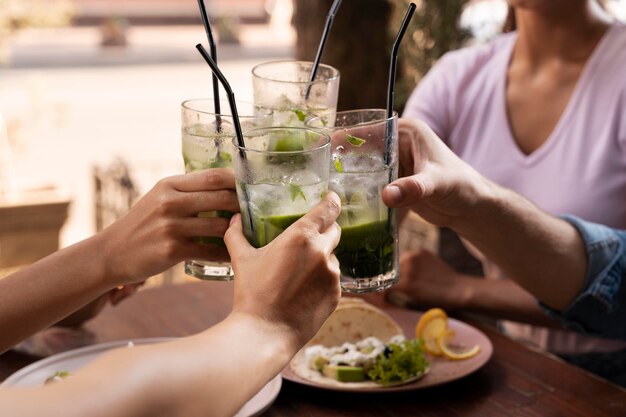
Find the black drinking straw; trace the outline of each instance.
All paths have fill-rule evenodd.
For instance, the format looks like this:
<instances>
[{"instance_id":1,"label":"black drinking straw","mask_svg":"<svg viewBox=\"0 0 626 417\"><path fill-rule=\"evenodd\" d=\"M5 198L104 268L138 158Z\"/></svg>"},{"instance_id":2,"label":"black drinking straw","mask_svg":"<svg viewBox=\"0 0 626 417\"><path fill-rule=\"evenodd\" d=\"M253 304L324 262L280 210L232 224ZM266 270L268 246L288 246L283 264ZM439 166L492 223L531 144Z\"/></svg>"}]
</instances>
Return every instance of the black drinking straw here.
<instances>
[{"instance_id":1,"label":"black drinking straw","mask_svg":"<svg viewBox=\"0 0 626 417\"><path fill-rule=\"evenodd\" d=\"M386 115L388 119L393 118L395 90L395 86L397 63L398 49L415 10L417 6L413 3L410 3L407 11L398 33L393 44L390 61L390 65L388 82ZM385 162L388 166L390 162L391 154L391 133L392 135L389 122L387 125L385 154Z\"/></svg>"},{"instance_id":2,"label":"black drinking straw","mask_svg":"<svg viewBox=\"0 0 626 417\"><path fill-rule=\"evenodd\" d=\"M235 101L235 97L231 87L227 80L213 59L209 55L205 48L201 44L197 44L196 48L200 53L204 59L211 68L213 73L219 80L226 91L230 107L237 140L240 147L244 148L245 146L243 135L240 123L237 109Z\"/></svg>"},{"instance_id":3,"label":"black drinking straw","mask_svg":"<svg viewBox=\"0 0 626 417\"><path fill-rule=\"evenodd\" d=\"M210 22L204 2L204 0L198 0L202 22L204 26L209 44L211 57L216 64L217 62L217 47L214 38ZM214 109L216 116L216 128L217 132L221 132L221 118L219 115L221 114L221 110L219 94L219 86L217 77L215 73L212 73L212 83L214 103Z\"/></svg>"},{"instance_id":4,"label":"black drinking straw","mask_svg":"<svg viewBox=\"0 0 626 417\"><path fill-rule=\"evenodd\" d=\"M206 50L201 44L197 44L196 48L210 67L221 83L227 94L236 135L237 141L240 148L241 159L246 160L246 155L244 151L245 145L236 105L234 93L229 83L215 62L209 55ZM252 213L250 207L250 202L248 196L247 189L245 185L242 189L247 206L250 229L254 235L254 228L252 218Z\"/></svg>"},{"instance_id":5,"label":"black drinking straw","mask_svg":"<svg viewBox=\"0 0 626 417\"><path fill-rule=\"evenodd\" d=\"M329 11L322 36L320 42L315 59L311 72L309 80L309 84L306 91L305 96L305 100L308 100L312 86L312 84L316 76L320 62L323 52L333 21L335 15L337 11L341 4L341 0L334 0Z\"/></svg>"}]
</instances>

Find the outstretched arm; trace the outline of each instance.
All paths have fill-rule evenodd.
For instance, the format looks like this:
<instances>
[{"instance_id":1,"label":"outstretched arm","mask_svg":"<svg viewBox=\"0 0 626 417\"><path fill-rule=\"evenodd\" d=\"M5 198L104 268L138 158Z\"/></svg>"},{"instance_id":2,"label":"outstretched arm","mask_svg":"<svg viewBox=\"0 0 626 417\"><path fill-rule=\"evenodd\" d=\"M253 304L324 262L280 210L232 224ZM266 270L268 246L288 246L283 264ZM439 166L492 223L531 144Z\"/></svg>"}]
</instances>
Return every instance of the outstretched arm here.
<instances>
[{"instance_id":1,"label":"outstretched arm","mask_svg":"<svg viewBox=\"0 0 626 417\"><path fill-rule=\"evenodd\" d=\"M11 416L43 415L65 417L99 416L138 417L184 417L231 416L268 381L279 373L292 357L315 333L337 305L340 295L338 261L332 253L339 240L340 230L335 221L340 211L340 201L334 193L330 194L309 213L296 222L266 247L256 249L250 246L243 235L239 216L234 216L225 238L236 274L233 312L221 323L195 336L161 344L115 350L60 383L28 391L0 389L0 401Z\"/></svg>"},{"instance_id":2,"label":"outstretched arm","mask_svg":"<svg viewBox=\"0 0 626 417\"><path fill-rule=\"evenodd\" d=\"M194 236L223 236L228 226L228 218L196 218L197 212L215 210L239 211L232 171L227 169L212 169L191 174L176 176L162 180L135 205L129 212L108 228L90 238L55 253L0 281L0 353L32 334L57 322L107 291L124 284L139 282L168 268L185 259L203 259L222 248L204 246L193 241Z\"/></svg>"},{"instance_id":3,"label":"outstretched arm","mask_svg":"<svg viewBox=\"0 0 626 417\"><path fill-rule=\"evenodd\" d=\"M514 280L550 307L560 310L568 306L580 292L583 287L587 265L586 252L580 235L570 223L547 214L522 197L487 180L460 159L442 143L426 125L417 121L403 120L400 127L403 137L402 148L411 150L402 162L408 176L399 179L387 187L383 193L384 202L393 207L407 207L413 209L425 219L437 225L450 227L470 241L480 250L497 264Z\"/></svg>"}]
</instances>

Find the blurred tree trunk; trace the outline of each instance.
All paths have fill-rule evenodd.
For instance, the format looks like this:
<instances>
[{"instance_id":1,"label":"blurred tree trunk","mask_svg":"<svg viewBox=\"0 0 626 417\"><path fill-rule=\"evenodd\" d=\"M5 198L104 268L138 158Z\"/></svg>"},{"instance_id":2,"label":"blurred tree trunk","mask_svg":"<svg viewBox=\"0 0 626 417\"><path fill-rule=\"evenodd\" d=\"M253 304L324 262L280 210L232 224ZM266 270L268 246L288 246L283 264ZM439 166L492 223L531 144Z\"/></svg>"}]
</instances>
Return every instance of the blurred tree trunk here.
<instances>
[{"instance_id":1,"label":"blurred tree trunk","mask_svg":"<svg viewBox=\"0 0 626 417\"><path fill-rule=\"evenodd\" d=\"M321 62L337 67L341 73L341 80L338 106L339 110L374 107L383 109L386 105L386 94L390 53L392 44L410 2L414 1L418 7L400 48L399 61L396 85L396 110L401 111L413 88L441 55L450 50L459 48L469 36L458 28L459 17L467 0L344 0L337 14ZM327 15L333 0L294 0L294 15L293 22L297 32L296 59L312 61L315 57Z\"/></svg>"},{"instance_id":2,"label":"blurred tree trunk","mask_svg":"<svg viewBox=\"0 0 626 417\"><path fill-rule=\"evenodd\" d=\"M388 51L390 47L388 28L392 7L387 0L344 0L334 20L321 62L339 69L341 76L338 110L346 110L360 108L384 108L386 104L386 94L388 70ZM334 0L294 0L294 14L293 21L297 30L296 59L314 61L328 12Z\"/></svg>"}]
</instances>

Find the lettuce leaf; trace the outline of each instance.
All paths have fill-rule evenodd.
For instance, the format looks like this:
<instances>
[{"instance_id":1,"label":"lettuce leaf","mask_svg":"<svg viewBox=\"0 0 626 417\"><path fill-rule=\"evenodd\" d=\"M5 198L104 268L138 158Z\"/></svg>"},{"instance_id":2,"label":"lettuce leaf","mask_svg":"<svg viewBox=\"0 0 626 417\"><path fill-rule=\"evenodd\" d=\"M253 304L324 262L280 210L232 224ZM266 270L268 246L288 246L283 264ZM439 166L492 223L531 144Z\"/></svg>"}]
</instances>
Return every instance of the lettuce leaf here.
<instances>
[{"instance_id":1,"label":"lettuce leaf","mask_svg":"<svg viewBox=\"0 0 626 417\"><path fill-rule=\"evenodd\" d=\"M397 383L403 382L408 379L421 374L425 371L428 366L428 362L423 353L423 341L420 339L407 340L399 344L390 343L387 349L377 357L375 363L372 368L368 371L368 375L371 380L384 386L388 386Z\"/></svg>"}]
</instances>

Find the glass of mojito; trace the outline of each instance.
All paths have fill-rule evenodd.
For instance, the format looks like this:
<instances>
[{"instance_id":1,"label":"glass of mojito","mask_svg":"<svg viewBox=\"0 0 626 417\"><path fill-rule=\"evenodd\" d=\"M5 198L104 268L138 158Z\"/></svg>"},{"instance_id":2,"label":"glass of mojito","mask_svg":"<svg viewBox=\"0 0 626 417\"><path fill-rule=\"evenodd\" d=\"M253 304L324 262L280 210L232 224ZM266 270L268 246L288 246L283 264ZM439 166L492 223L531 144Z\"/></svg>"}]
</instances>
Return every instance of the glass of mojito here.
<instances>
[{"instance_id":1,"label":"glass of mojito","mask_svg":"<svg viewBox=\"0 0 626 417\"><path fill-rule=\"evenodd\" d=\"M382 201L381 192L386 185L397 178L398 166L397 113L388 119L384 109L364 109L344 112L314 118L307 122L307 126L329 133L332 139L329 188L340 196L342 203L342 211L337 221L343 232L335 253L340 263L342 289L347 292L358 293L382 291L399 281L397 223L395 210L388 208Z\"/></svg>"},{"instance_id":2,"label":"glass of mojito","mask_svg":"<svg viewBox=\"0 0 626 417\"><path fill-rule=\"evenodd\" d=\"M314 115L323 115L335 113L337 104L340 78L339 71L331 66L320 64L314 82L308 82L314 62L300 61L275 61L259 64L252 69L254 103L258 109L272 110L274 117L273 126L304 126L306 121Z\"/></svg>"},{"instance_id":3,"label":"glass of mojito","mask_svg":"<svg viewBox=\"0 0 626 417\"><path fill-rule=\"evenodd\" d=\"M239 146L234 138L235 152L233 156L238 198L242 217L244 233L251 245L258 248L268 244L290 225L305 214L320 201L327 192L328 188L330 153L330 137L325 133L299 127L272 127L244 132L245 147ZM280 146L285 143L290 143L290 148L286 150Z\"/></svg>"},{"instance_id":4,"label":"glass of mojito","mask_svg":"<svg viewBox=\"0 0 626 417\"><path fill-rule=\"evenodd\" d=\"M228 101L224 100L220 101L220 113L216 112L214 99L194 99L183 102L181 106L181 118L182 152L186 173L209 168L219 168L232 167L233 151L232 138L234 134L234 129ZM233 279L233 273L222 237L196 237L197 241L207 245L207 258L212 260L186 260L184 268L187 274L203 280L219 280L224 281ZM237 101L237 107L242 128L251 129L271 125L271 111L262 112L255 110L253 103L241 102ZM199 212L198 217L223 217L230 218L232 213L223 211Z\"/></svg>"}]
</instances>

